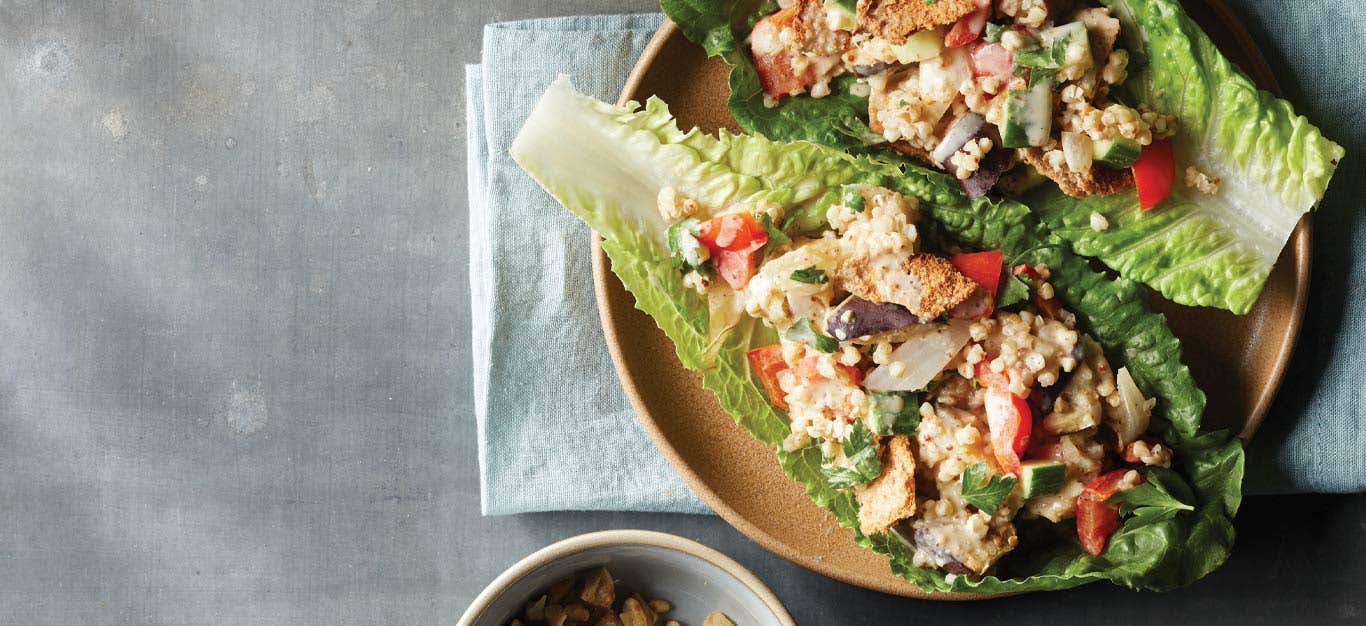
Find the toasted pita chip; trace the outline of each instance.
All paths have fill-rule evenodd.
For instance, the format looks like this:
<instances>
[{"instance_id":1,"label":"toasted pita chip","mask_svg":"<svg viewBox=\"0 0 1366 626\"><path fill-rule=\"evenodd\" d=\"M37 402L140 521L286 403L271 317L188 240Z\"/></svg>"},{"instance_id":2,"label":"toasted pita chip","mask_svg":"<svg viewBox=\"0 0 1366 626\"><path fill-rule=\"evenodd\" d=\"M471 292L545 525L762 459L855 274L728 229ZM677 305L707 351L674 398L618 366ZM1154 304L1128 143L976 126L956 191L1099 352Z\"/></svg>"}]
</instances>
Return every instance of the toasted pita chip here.
<instances>
[{"instance_id":1,"label":"toasted pita chip","mask_svg":"<svg viewBox=\"0 0 1366 626\"><path fill-rule=\"evenodd\" d=\"M1065 167L1055 168L1049 165L1041 148L1032 147L1019 152L1022 160L1033 167L1040 173L1057 183L1060 189L1070 197L1083 198L1093 195L1109 195L1134 185L1131 169L1118 169L1098 164L1093 165L1089 170L1082 172L1072 172Z\"/></svg>"},{"instance_id":2,"label":"toasted pita chip","mask_svg":"<svg viewBox=\"0 0 1366 626\"><path fill-rule=\"evenodd\" d=\"M915 460L911 450L909 438L905 436L897 436L889 439L882 452L883 471L875 480L866 485L855 488L855 495L859 505L858 518L861 532L868 535L885 532L901 521L915 515Z\"/></svg>"},{"instance_id":3,"label":"toasted pita chip","mask_svg":"<svg viewBox=\"0 0 1366 626\"><path fill-rule=\"evenodd\" d=\"M894 44L904 43L909 36L915 32L953 23L977 9L975 0L938 0L931 3L924 0L863 0L858 3L857 20L857 32L870 34L887 40Z\"/></svg>"}]
</instances>

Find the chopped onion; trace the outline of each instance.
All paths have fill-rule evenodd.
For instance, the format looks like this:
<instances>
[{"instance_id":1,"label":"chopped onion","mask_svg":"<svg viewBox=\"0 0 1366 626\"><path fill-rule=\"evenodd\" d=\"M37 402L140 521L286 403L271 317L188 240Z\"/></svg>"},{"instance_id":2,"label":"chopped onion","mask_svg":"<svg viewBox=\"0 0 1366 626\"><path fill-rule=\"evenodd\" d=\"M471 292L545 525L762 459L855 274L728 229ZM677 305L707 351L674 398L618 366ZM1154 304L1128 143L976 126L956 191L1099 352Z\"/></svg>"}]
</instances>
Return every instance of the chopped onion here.
<instances>
[{"instance_id":1,"label":"chopped onion","mask_svg":"<svg viewBox=\"0 0 1366 626\"><path fill-rule=\"evenodd\" d=\"M948 364L962 349L970 339L971 320L952 320L946 324L927 324L911 327L907 340L892 352L889 362L870 371L865 379L867 388L872 391L915 391L925 388Z\"/></svg>"},{"instance_id":2,"label":"chopped onion","mask_svg":"<svg viewBox=\"0 0 1366 626\"><path fill-rule=\"evenodd\" d=\"M1119 416L1112 425L1117 435L1119 448L1122 450L1145 433L1149 425L1150 413L1147 401L1137 386L1126 367L1121 367L1116 373L1116 385L1123 401L1119 412Z\"/></svg>"},{"instance_id":3,"label":"chopped onion","mask_svg":"<svg viewBox=\"0 0 1366 626\"><path fill-rule=\"evenodd\" d=\"M919 92L923 101L949 103L956 98L962 85L973 78L966 51L961 48L949 48L938 56L919 63Z\"/></svg>"},{"instance_id":4,"label":"chopped onion","mask_svg":"<svg viewBox=\"0 0 1366 626\"><path fill-rule=\"evenodd\" d=\"M1061 141L1065 159L1069 169L1074 172L1079 172L1088 170L1092 167L1094 151L1094 145L1090 137L1081 133L1064 130L1061 134Z\"/></svg>"},{"instance_id":5,"label":"chopped onion","mask_svg":"<svg viewBox=\"0 0 1366 626\"><path fill-rule=\"evenodd\" d=\"M947 163L954 153L964 146L967 142L980 134L986 122L982 115L972 112L958 119L949 129L942 140L931 154L932 159L937 163L942 164Z\"/></svg>"}]
</instances>

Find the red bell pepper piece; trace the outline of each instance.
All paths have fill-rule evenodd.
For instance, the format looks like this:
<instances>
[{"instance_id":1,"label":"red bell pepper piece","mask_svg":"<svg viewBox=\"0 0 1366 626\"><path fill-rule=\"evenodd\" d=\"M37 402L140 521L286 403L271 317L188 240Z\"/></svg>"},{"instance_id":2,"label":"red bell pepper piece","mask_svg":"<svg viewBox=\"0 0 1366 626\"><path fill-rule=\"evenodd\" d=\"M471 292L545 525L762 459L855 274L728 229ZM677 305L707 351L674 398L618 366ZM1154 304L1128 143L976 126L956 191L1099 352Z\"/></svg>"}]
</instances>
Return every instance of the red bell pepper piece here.
<instances>
[{"instance_id":1,"label":"red bell pepper piece","mask_svg":"<svg viewBox=\"0 0 1366 626\"><path fill-rule=\"evenodd\" d=\"M1076 500L1076 521L1078 536L1083 548L1093 556L1099 556L1104 550L1109 538L1120 525L1120 516L1118 508L1106 501L1120 490L1120 484L1131 469L1118 469L1101 475L1085 485Z\"/></svg>"},{"instance_id":2,"label":"red bell pepper piece","mask_svg":"<svg viewBox=\"0 0 1366 626\"><path fill-rule=\"evenodd\" d=\"M756 269L760 250L767 242L768 237L762 226L749 213L738 213L717 217L703 223L699 229L698 240L707 247L719 275L735 290L743 289Z\"/></svg>"},{"instance_id":3,"label":"red bell pepper piece","mask_svg":"<svg viewBox=\"0 0 1366 626\"><path fill-rule=\"evenodd\" d=\"M789 407L777 378L778 374L789 368L781 355L781 347L779 343L750 350L745 354L752 370L763 386L771 404L786 411Z\"/></svg>"},{"instance_id":4,"label":"red bell pepper piece","mask_svg":"<svg viewBox=\"0 0 1366 626\"><path fill-rule=\"evenodd\" d=\"M1003 260L1003 252L999 250L970 253L961 253L951 257L950 261L958 271L975 282L994 298L996 294L1001 276Z\"/></svg>"},{"instance_id":5,"label":"red bell pepper piece","mask_svg":"<svg viewBox=\"0 0 1366 626\"><path fill-rule=\"evenodd\" d=\"M1154 140L1150 145L1143 147L1138 159L1131 165L1141 210L1148 210L1158 205L1170 195L1175 175L1175 167L1173 149L1169 139Z\"/></svg>"},{"instance_id":6,"label":"red bell pepper piece","mask_svg":"<svg viewBox=\"0 0 1366 626\"><path fill-rule=\"evenodd\" d=\"M1021 469L1021 460L1028 446L1032 429L1032 413L1026 400L1004 389L990 386L985 393L985 406L993 451L998 463L1004 471L1019 476Z\"/></svg>"}]
</instances>

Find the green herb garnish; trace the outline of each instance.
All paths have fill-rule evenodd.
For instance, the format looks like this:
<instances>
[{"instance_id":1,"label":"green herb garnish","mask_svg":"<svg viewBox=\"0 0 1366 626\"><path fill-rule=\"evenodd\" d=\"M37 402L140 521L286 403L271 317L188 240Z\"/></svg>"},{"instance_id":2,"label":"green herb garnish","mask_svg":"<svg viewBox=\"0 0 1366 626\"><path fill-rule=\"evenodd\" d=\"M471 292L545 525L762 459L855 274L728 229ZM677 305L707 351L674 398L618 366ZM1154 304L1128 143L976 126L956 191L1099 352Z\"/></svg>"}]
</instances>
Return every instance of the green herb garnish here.
<instances>
[{"instance_id":1,"label":"green herb garnish","mask_svg":"<svg viewBox=\"0 0 1366 626\"><path fill-rule=\"evenodd\" d=\"M842 442L842 450L847 460L847 466L822 467L820 471L827 479L834 489L843 489L870 482L881 474L882 466L876 443L873 439L872 434L861 421L855 421L849 434Z\"/></svg>"},{"instance_id":2,"label":"green herb garnish","mask_svg":"<svg viewBox=\"0 0 1366 626\"><path fill-rule=\"evenodd\" d=\"M829 281L824 270L816 267L807 267L809 268L799 269L792 272L791 279L795 281L810 284L824 284Z\"/></svg>"},{"instance_id":3,"label":"green herb garnish","mask_svg":"<svg viewBox=\"0 0 1366 626\"><path fill-rule=\"evenodd\" d=\"M758 212L758 221L768 237L763 250L765 258L773 250L792 241L783 231L775 225L770 215L766 212Z\"/></svg>"},{"instance_id":4,"label":"green herb garnish","mask_svg":"<svg viewBox=\"0 0 1366 626\"><path fill-rule=\"evenodd\" d=\"M987 475L987 466L985 462L979 462L965 469L961 478L961 493L964 500L982 511L994 515L1001 504L1014 488L1018 481L1015 477L1008 475Z\"/></svg>"},{"instance_id":5,"label":"green herb garnish","mask_svg":"<svg viewBox=\"0 0 1366 626\"><path fill-rule=\"evenodd\" d=\"M1172 494L1160 472L1155 470L1148 472L1145 482L1114 495L1108 501L1119 506L1122 515L1133 515L1147 523L1172 519L1184 511L1193 511L1194 507L1180 500Z\"/></svg>"},{"instance_id":6,"label":"green herb garnish","mask_svg":"<svg viewBox=\"0 0 1366 626\"><path fill-rule=\"evenodd\" d=\"M1004 278L999 286L995 304L995 308L1005 308L1026 301L1030 298L1030 288L1024 281L1012 273L1008 273Z\"/></svg>"},{"instance_id":7,"label":"green herb garnish","mask_svg":"<svg viewBox=\"0 0 1366 626\"><path fill-rule=\"evenodd\" d=\"M989 42L994 43L999 43L1003 32L1007 29L1007 26L990 22L988 22L985 27L984 34L984 39Z\"/></svg>"}]
</instances>

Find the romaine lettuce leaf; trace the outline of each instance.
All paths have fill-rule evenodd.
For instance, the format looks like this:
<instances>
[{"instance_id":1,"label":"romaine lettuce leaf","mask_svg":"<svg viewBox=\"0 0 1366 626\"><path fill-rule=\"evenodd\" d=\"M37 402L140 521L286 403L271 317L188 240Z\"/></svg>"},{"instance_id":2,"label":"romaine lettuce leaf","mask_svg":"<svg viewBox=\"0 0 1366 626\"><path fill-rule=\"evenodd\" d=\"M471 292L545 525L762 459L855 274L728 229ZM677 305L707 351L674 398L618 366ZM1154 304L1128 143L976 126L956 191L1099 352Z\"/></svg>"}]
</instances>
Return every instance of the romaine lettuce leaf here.
<instances>
[{"instance_id":1,"label":"romaine lettuce leaf","mask_svg":"<svg viewBox=\"0 0 1366 626\"><path fill-rule=\"evenodd\" d=\"M1108 197L1070 198L1050 186L1024 199L1055 232L1073 242L1076 252L1099 258L1128 278L1146 283L1176 303L1221 307L1242 315L1250 310L1299 218L1318 204L1345 150L1326 138L1288 103L1260 90L1220 53L1206 34L1186 15L1177 0L1102 0L1123 21L1127 47L1142 61L1124 85L1127 99L1177 117L1179 132L1173 139L1176 156L1176 180L1171 197L1153 211L1140 212L1132 190ZM1184 171L1190 165L1221 182L1218 194L1205 194L1183 185ZM1104 214L1111 226L1102 232L1090 229L1090 214Z\"/></svg>"},{"instance_id":2,"label":"romaine lettuce leaf","mask_svg":"<svg viewBox=\"0 0 1366 626\"><path fill-rule=\"evenodd\" d=\"M1181 130L1174 140L1177 157L1176 183L1171 198L1154 211L1139 212L1134 191L1082 199L1069 198L1052 185L1040 187L1023 199L1058 234L1070 241L1078 254L1097 257L1126 277L1149 285L1176 303L1224 308L1240 314L1249 312L1300 216L1316 207L1344 151L1283 101L1258 89L1220 54L1206 35L1187 17L1177 0L1102 0L1124 21L1127 46L1136 58L1124 99L1176 116ZM754 20L773 9L772 4L753 0L662 0L661 6L689 38L731 65L729 109L741 127L779 141L807 140L861 153L882 141L867 128L867 99L849 94L850 75L833 82L831 95L820 100L803 95L784 98L774 107L767 106L744 40ZM1183 185L1185 167L1192 166L1222 182L1219 195L1206 195ZM1111 226L1102 232L1090 229L1092 212L1104 215Z\"/></svg>"},{"instance_id":3,"label":"romaine lettuce leaf","mask_svg":"<svg viewBox=\"0 0 1366 626\"><path fill-rule=\"evenodd\" d=\"M602 235L615 271L638 304L675 343L682 364L702 373L703 383L742 427L777 451L781 466L864 545L888 556L894 573L928 590L1010 592L1064 588L1104 579L1136 587L1162 589L1192 582L1224 562L1232 539L1231 519L1239 504L1243 449L1226 434L1197 433L1205 398L1180 360L1180 347L1162 317L1145 309L1138 286L1124 279L1110 281L1069 252L1068 243L1054 239L1015 201L966 200L951 177L911 166L904 160L850 155L809 142L779 143L755 136L680 132L663 103L653 98L645 106L613 107L575 93L563 78L555 83L536 107L510 150L515 160L564 205ZM1196 511L1167 519L1129 518L1100 559L1082 552L1070 527L1051 524L1029 531L1038 535L1002 562L998 575L975 581L912 565L912 548L893 533L865 536L857 532L857 504L850 490L834 490L821 471L822 454L816 445L788 453L778 446L789 430L784 416L768 404L748 369L744 354L749 347L773 342L773 333L754 322L742 323L711 338L707 302L684 286L668 255L664 221L656 213L656 194L662 186L675 186L712 207L770 199L799 214L826 203L845 184L861 182L887 186L918 198L934 226L967 246L1003 249L1013 261L1050 264L1060 299L1089 323L1092 334L1157 400L1166 440L1176 448L1191 485L1176 478L1165 482L1171 489L1192 490Z\"/></svg>"},{"instance_id":4,"label":"romaine lettuce leaf","mask_svg":"<svg viewBox=\"0 0 1366 626\"><path fill-rule=\"evenodd\" d=\"M831 81L831 93L820 100L806 96L782 98L774 107L766 104L762 88L745 41L755 21L777 9L776 2L756 0L661 0L661 8L680 28L688 39L702 46L710 56L722 56L730 67L728 108L741 127L750 132L757 132L771 139L784 141L807 140L845 149L855 149L883 142L867 125L868 98L850 93L856 79L848 74Z\"/></svg>"}]
</instances>

